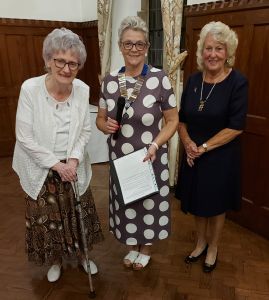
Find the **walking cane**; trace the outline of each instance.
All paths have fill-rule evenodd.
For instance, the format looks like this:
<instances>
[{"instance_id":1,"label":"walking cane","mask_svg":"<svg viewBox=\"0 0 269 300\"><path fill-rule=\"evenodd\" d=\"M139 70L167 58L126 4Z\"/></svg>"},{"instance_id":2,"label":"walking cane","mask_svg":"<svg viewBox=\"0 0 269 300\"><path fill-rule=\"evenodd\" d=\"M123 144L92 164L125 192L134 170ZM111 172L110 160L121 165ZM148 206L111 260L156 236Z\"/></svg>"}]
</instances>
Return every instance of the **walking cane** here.
<instances>
[{"instance_id":1,"label":"walking cane","mask_svg":"<svg viewBox=\"0 0 269 300\"><path fill-rule=\"evenodd\" d=\"M74 189L76 200L76 208L78 212L79 216L80 225L81 229L82 239L83 249L86 261L87 267L88 278L89 282L90 290L89 297L91 298L95 298L96 296L96 294L93 285L91 273L89 256L88 255L88 248L86 236L85 227L83 219L82 212L81 203L79 193L78 182L77 180L73 182L74 184Z\"/></svg>"}]
</instances>

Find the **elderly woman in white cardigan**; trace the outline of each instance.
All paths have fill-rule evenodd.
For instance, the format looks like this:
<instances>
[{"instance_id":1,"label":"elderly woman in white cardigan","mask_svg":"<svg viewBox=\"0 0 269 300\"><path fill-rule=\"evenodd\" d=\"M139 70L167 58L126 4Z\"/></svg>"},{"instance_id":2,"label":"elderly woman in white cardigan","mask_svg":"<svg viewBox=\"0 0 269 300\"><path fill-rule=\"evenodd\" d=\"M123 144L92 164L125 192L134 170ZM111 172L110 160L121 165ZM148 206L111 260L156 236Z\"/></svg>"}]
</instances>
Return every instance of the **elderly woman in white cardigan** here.
<instances>
[{"instance_id":1,"label":"elderly woman in white cardigan","mask_svg":"<svg viewBox=\"0 0 269 300\"><path fill-rule=\"evenodd\" d=\"M16 120L16 142L13 161L13 167L20 179L21 185L26 194L26 250L29 260L39 265L49 265L48 281L53 282L59 279L61 272L62 258L75 258L87 271L87 266L81 250L81 233L78 218L75 207L75 197L72 184L77 178L80 191L84 222L86 228L88 248L103 238L99 221L89 185L92 173L88 153L84 150L90 138L89 88L86 84L75 78L78 72L84 65L86 58L86 52L85 47L79 36L66 28L54 29L44 40L43 49L43 57L48 74L26 80L22 85L18 104ZM92 274L97 273L97 266L91 260L90 264Z\"/></svg>"}]
</instances>

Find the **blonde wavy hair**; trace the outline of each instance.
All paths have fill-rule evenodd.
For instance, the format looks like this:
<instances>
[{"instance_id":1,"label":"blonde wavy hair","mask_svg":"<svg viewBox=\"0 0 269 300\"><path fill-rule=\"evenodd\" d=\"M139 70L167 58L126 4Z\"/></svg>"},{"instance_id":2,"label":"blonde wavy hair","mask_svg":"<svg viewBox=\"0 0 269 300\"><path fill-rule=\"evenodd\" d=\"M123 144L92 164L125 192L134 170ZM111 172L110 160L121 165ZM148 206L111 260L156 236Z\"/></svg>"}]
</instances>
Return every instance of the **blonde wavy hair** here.
<instances>
[{"instance_id":1,"label":"blonde wavy hair","mask_svg":"<svg viewBox=\"0 0 269 300\"><path fill-rule=\"evenodd\" d=\"M219 21L215 22L214 21L205 25L201 30L197 44L197 49L196 53L198 70L203 71L204 68L202 55L204 47L204 43L206 38L208 34L211 34L217 42L225 45L227 50L227 59L225 63L226 67L230 68L234 65L235 61L235 55L238 44L238 38L236 33L227 25Z\"/></svg>"}]
</instances>

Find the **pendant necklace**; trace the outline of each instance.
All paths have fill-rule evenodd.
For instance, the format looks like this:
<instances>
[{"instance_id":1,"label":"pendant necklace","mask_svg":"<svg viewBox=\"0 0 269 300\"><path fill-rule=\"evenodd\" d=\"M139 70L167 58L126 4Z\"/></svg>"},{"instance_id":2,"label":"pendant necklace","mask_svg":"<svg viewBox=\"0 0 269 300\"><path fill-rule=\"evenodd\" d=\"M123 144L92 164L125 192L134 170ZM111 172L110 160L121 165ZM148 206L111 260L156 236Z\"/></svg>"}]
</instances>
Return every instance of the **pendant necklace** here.
<instances>
[{"instance_id":1,"label":"pendant necklace","mask_svg":"<svg viewBox=\"0 0 269 300\"><path fill-rule=\"evenodd\" d=\"M204 76L203 78L201 88L200 98L198 110L199 112L202 111L205 105L205 104L209 98L217 82L213 83L215 84L213 85L205 99L204 101L203 98L203 94L204 80Z\"/></svg>"},{"instance_id":2,"label":"pendant necklace","mask_svg":"<svg viewBox=\"0 0 269 300\"><path fill-rule=\"evenodd\" d=\"M131 107L131 106L136 99L139 94L144 81L146 74L147 76L148 69L148 65L144 63L143 69L136 82L130 97L128 97L126 84L125 71L125 67L121 68L118 74L118 76L120 91L121 96L125 98L125 110L126 110L123 116L126 120L129 116L127 112L128 108Z\"/></svg>"}]
</instances>

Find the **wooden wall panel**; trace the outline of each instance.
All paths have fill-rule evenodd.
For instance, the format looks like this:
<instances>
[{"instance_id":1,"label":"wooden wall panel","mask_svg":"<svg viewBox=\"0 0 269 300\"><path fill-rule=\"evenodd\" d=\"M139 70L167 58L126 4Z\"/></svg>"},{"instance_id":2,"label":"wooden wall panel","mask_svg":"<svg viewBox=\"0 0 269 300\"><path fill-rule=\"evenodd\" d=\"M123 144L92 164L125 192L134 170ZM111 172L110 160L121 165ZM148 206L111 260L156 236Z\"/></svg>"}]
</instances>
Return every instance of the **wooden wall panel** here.
<instances>
[{"instance_id":1,"label":"wooden wall panel","mask_svg":"<svg viewBox=\"0 0 269 300\"><path fill-rule=\"evenodd\" d=\"M29 47L28 48L28 53L32 56L30 56L33 63L31 65L31 74L36 74L45 67L44 62L42 56L43 41L45 37L44 35L35 35L31 36L28 36L28 43ZM31 77L35 76L33 75L34 76L29 76Z\"/></svg>"},{"instance_id":2,"label":"wooden wall panel","mask_svg":"<svg viewBox=\"0 0 269 300\"><path fill-rule=\"evenodd\" d=\"M30 69L29 67L31 63L31 58L28 54L27 47L27 39L25 35L17 35L13 34L15 35L6 35L5 40L6 38L6 44L8 51L8 63L10 68L10 72L12 85L20 85L23 81L30 73Z\"/></svg>"},{"instance_id":3,"label":"wooden wall panel","mask_svg":"<svg viewBox=\"0 0 269 300\"><path fill-rule=\"evenodd\" d=\"M97 27L91 27L91 30L89 30L85 31L83 35L83 39L87 49L87 59L85 65L83 74L83 78L85 82L91 82L90 88L91 86L91 88L90 92L92 101L90 102L93 104L97 105L98 103L100 90L99 85L100 87L98 76L101 72L99 50L98 40L97 38L98 34Z\"/></svg>"},{"instance_id":4,"label":"wooden wall panel","mask_svg":"<svg viewBox=\"0 0 269 300\"><path fill-rule=\"evenodd\" d=\"M185 7L186 27L186 47L189 55L185 64L184 73L184 79L186 80L190 74L196 70L196 44L200 30L204 25L210 21L221 21L227 24L237 32L239 41L236 57L235 69L239 69L249 79L249 105L248 109L246 129L242 137L243 144L242 155L242 182L243 186L242 209L239 213L229 213L230 218L239 223L268 238L269 238L269 229L268 225L269 215L269 186L268 182L269 174L269 96L269 83L268 85L269 71L269 0L238 0L236 1L222 1L190 6Z\"/></svg>"},{"instance_id":5,"label":"wooden wall panel","mask_svg":"<svg viewBox=\"0 0 269 300\"><path fill-rule=\"evenodd\" d=\"M7 58L7 54L5 42L5 36L0 34L0 54L1 52L0 58L0 95L2 95L2 93L1 89L3 89L3 87L8 85L10 81L10 75L11 74L7 73L8 69Z\"/></svg>"},{"instance_id":6,"label":"wooden wall panel","mask_svg":"<svg viewBox=\"0 0 269 300\"><path fill-rule=\"evenodd\" d=\"M269 86L268 84L269 72L269 26L268 24L265 25L255 25L253 29L253 36L250 45L250 51L251 55L249 57L249 79L252 89L250 89L250 96L252 100L250 104L249 108L252 114L257 115L263 117L269 116L269 112L268 97L264 97L263 95L269 95ZM267 80L257 80L257 75L262 74Z\"/></svg>"},{"instance_id":7,"label":"wooden wall panel","mask_svg":"<svg viewBox=\"0 0 269 300\"><path fill-rule=\"evenodd\" d=\"M90 103L97 104L99 96L99 85L98 74L100 73L99 50L97 25L96 21L83 23L29 20L0 19L0 156L7 156L12 155L15 142L15 135L14 131L17 103L21 84L26 79L44 74L44 62L42 56L42 47L45 36L55 28L67 27L81 36L85 44L88 56L83 70L79 73L78 77L88 84L91 88Z\"/></svg>"},{"instance_id":8,"label":"wooden wall panel","mask_svg":"<svg viewBox=\"0 0 269 300\"><path fill-rule=\"evenodd\" d=\"M0 150L3 156L8 156L13 150L13 145L15 140L14 127L14 110L13 112L11 108L15 106L10 103L13 103L12 99L8 97L7 98L1 97L0 98L0 146Z\"/></svg>"}]
</instances>

